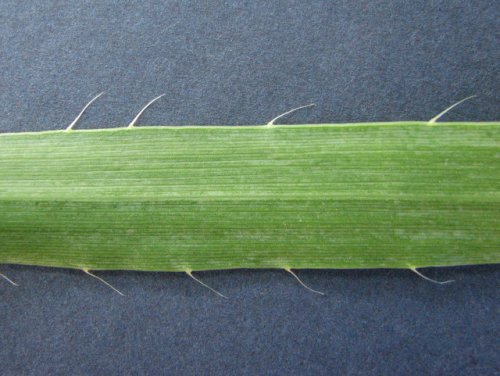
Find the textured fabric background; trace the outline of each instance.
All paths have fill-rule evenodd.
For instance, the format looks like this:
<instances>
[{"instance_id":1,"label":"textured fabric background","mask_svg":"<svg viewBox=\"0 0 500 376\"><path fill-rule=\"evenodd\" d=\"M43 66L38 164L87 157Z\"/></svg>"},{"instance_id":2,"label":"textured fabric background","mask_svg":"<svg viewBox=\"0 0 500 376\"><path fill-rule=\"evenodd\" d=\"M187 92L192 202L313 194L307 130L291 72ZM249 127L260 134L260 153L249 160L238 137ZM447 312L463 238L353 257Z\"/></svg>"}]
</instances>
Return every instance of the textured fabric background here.
<instances>
[{"instance_id":1,"label":"textured fabric background","mask_svg":"<svg viewBox=\"0 0 500 376\"><path fill-rule=\"evenodd\" d=\"M447 115L446 120L499 120L499 91L498 4L493 1L210 1L90 1L1 1L0 6L0 132L59 129L66 127L87 101L100 91L107 91L87 112L77 128L113 127L127 124L144 103L163 92L167 95L146 111L139 124L262 124L290 108L313 102L318 106L292 115L280 123L339 122L428 119L455 101L472 94L480 95ZM5 375L144 375L148 374L335 375L492 375L500 373L498 353L498 266L429 269L424 272L436 279L457 279L455 284L440 286L426 282L409 271L297 271L304 281L328 294L325 298L309 293L284 271L229 271L197 273L203 280L232 298L225 301L182 274L121 272L98 273L125 293L124 298L79 271L2 265L0 270L21 285L16 289L0 280L0 374Z\"/></svg>"}]
</instances>

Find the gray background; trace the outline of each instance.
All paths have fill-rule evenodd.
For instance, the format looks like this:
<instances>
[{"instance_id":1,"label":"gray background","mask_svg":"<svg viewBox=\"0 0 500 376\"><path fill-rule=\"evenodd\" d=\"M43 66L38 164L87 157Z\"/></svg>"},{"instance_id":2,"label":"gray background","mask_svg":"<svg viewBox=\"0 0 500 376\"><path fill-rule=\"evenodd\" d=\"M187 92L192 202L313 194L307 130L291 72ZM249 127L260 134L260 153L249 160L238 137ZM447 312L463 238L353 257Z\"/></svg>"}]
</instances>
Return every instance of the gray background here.
<instances>
[{"instance_id":1,"label":"gray background","mask_svg":"<svg viewBox=\"0 0 500 376\"><path fill-rule=\"evenodd\" d=\"M453 102L472 94L480 95L447 115L446 120L498 120L499 81L498 8L493 1L168 1L164 2L70 1L0 2L0 132L35 131L65 128L89 99L102 90L107 92L87 112L77 128L113 127L126 125L145 102L163 92L167 95L145 113L139 124L263 124L287 109L312 102L318 105L283 119L283 123L427 120ZM492 375L500 371L498 352L498 266L425 269L430 277L458 280L453 285L439 286L426 282L409 271L298 271L299 275L312 286L329 294L325 298L308 292L283 271L228 271L197 273L200 278L230 296L230 300L221 299L182 274L123 272L98 273L126 293L124 298L79 271L3 265L0 270L22 285L16 289L0 280L0 373L5 375L88 374L242 374L246 375L365 374Z\"/></svg>"}]
</instances>

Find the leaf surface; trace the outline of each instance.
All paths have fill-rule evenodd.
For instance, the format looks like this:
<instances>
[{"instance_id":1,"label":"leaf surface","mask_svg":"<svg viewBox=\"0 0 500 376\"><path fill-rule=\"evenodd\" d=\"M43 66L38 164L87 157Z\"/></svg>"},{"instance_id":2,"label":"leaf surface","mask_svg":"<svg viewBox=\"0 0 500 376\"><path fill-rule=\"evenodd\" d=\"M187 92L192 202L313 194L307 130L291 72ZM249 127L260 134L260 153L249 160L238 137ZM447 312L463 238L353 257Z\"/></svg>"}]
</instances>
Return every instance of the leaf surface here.
<instances>
[{"instance_id":1,"label":"leaf surface","mask_svg":"<svg viewBox=\"0 0 500 376\"><path fill-rule=\"evenodd\" d=\"M499 123L443 123L432 127L420 122L368 124L222 127L144 127L128 129L7 134L0 135L0 263L26 264L97 270L107 269L174 271L240 268L398 268L496 263L500 262L498 229L499 195Z\"/></svg>"}]
</instances>

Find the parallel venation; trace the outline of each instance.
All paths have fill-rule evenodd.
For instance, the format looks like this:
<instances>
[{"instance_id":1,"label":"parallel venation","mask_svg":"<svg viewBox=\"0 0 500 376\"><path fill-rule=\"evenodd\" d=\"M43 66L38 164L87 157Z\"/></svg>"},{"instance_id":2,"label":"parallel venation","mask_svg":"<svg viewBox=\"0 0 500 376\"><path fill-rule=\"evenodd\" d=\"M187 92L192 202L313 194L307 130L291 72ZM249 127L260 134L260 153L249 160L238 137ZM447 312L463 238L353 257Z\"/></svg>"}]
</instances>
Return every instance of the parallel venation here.
<instances>
[{"instance_id":1,"label":"parallel venation","mask_svg":"<svg viewBox=\"0 0 500 376\"><path fill-rule=\"evenodd\" d=\"M448 124L430 126L420 123L343 126L330 125L266 127L156 127L95 131L50 132L37 134L0 135L0 263L11 263L92 269L123 269L175 271L238 268L395 268L494 263L499 263L498 240L499 179L498 166L500 124Z\"/></svg>"}]
</instances>

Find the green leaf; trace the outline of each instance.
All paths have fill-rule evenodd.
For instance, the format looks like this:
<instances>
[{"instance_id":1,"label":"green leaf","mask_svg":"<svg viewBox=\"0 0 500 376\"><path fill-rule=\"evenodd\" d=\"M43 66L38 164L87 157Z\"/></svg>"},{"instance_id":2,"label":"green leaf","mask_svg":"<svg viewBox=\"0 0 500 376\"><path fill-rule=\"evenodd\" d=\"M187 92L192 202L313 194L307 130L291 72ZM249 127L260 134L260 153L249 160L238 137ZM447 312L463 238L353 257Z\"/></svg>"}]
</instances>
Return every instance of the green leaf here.
<instances>
[{"instance_id":1,"label":"green leaf","mask_svg":"<svg viewBox=\"0 0 500 376\"><path fill-rule=\"evenodd\" d=\"M225 126L147 127L106 130L0 134L0 263L38 265L95 270L112 269L175 271L240 268L398 268L499 263L498 213L500 208L498 159L500 123L440 123L434 127L422 122L229 127Z\"/></svg>"}]
</instances>

